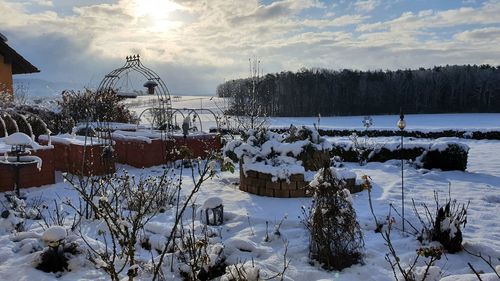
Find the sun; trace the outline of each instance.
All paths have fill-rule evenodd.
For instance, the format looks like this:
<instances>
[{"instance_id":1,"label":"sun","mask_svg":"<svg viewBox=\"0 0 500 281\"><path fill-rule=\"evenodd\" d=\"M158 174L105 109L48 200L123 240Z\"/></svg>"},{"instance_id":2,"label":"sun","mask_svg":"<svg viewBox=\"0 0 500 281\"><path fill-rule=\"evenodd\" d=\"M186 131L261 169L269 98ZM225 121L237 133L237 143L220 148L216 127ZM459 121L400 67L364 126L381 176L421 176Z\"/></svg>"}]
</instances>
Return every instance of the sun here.
<instances>
[{"instance_id":1,"label":"sun","mask_svg":"<svg viewBox=\"0 0 500 281\"><path fill-rule=\"evenodd\" d=\"M183 8L182 6L170 0L129 0L128 5L129 12L135 19L135 23L139 24L145 30L152 32L159 32L164 33L179 25L179 23L170 19L172 13Z\"/></svg>"},{"instance_id":2,"label":"sun","mask_svg":"<svg viewBox=\"0 0 500 281\"><path fill-rule=\"evenodd\" d=\"M135 10L134 12L136 16L150 18L157 21L166 20L169 14L174 11L180 9L180 5L172 1L166 0L136 0L133 5Z\"/></svg>"}]
</instances>

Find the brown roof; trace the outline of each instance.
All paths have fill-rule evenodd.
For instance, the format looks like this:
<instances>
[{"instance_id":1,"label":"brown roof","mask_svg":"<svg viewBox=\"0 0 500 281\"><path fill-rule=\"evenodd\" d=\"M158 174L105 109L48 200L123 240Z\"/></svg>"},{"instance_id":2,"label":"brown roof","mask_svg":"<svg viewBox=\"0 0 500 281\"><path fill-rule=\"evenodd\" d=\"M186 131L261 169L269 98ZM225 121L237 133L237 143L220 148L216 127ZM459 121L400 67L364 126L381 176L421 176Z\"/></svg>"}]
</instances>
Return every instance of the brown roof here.
<instances>
[{"instance_id":1,"label":"brown roof","mask_svg":"<svg viewBox=\"0 0 500 281\"><path fill-rule=\"evenodd\" d=\"M38 68L34 66L9 46L7 44L4 40L0 40L0 53L4 58L4 62L12 64L12 74L21 74L39 72L41 71Z\"/></svg>"}]
</instances>

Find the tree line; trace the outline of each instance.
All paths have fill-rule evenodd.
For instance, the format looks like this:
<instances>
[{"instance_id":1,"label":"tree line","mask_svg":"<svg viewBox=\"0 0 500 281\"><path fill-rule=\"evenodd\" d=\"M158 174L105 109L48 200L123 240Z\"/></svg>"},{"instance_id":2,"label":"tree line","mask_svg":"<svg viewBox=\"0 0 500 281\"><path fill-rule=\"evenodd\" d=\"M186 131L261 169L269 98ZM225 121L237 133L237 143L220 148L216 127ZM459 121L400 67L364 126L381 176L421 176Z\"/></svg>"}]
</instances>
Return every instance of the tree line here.
<instances>
[{"instance_id":1,"label":"tree line","mask_svg":"<svg viewBox=\"0 0 500 281\"><path fill-rule=\"evenodd\" d=\"M500 66L496 67L488 65L446 65L427 69L423 68L413 70L381 71L334 70L317 68L301 70L297 72L284 72L228 81L217 87L217 96L231 98L229 114L244 114L250 110L258 115L275 116L331 116L338 115L397 114L401 107L405 113L462 113L485 112L500 112Z\"/></svg>"}]
</instances>

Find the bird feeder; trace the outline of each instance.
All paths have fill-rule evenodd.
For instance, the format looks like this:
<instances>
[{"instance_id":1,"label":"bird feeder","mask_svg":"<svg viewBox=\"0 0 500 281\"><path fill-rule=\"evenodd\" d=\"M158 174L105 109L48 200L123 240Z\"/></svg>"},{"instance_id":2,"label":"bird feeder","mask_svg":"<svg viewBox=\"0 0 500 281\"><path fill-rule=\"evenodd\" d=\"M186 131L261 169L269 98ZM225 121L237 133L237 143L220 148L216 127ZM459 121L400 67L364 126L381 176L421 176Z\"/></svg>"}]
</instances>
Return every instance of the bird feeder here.
<instances>
[{"instance_id":1,"label":"bird feeder","mask_svg":"<svg viewBox=\"0 0 500 281\"><path fill-rule=\"evenodd\" d=\"M159 86L158 85L158 83L152 80L147 80L149 81L145 82L143 86L147 88L148 90L148 94L150 95L154 95L155 91L155 87Z\"/></svg>"}]
</instances>

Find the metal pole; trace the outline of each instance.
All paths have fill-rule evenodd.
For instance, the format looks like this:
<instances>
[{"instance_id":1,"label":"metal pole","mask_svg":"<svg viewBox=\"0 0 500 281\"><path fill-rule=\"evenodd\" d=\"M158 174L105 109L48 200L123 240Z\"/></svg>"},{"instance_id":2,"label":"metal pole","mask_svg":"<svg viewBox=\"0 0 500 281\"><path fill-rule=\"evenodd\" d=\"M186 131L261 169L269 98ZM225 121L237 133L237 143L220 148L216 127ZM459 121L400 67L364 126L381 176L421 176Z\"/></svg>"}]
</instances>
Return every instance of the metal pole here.
<instances>
[{"instance_id":1,"label":"metal pole","mask_svg":"<svg viewBox=\"0 0 500 281\"><path fill-rule=\"evenodd\" d=\"M402 223L403 223L402 227L403 233L405 230L405 225L404 206L404 166L403 147L403 130L401 130L401 145L400 150L401 150L400 154L401 160L401 183L402 201Z\"/></svg>"},{"instance_id":2,"label":"metal pole","mask_svg":"<svg viewBox=\"0 0 500 281\"><path fill-rule=\"evenodd\" d=\"M20 198L20 191L19 182L20 178L19 173L20 166L19 165L19 161L14 165L15 173L15 188L14 186L15 192L17 197Z\"/></svg>"}]
</instances>

